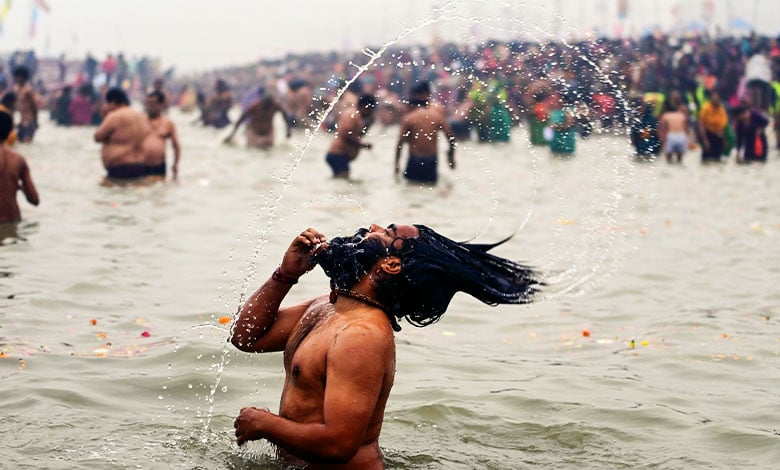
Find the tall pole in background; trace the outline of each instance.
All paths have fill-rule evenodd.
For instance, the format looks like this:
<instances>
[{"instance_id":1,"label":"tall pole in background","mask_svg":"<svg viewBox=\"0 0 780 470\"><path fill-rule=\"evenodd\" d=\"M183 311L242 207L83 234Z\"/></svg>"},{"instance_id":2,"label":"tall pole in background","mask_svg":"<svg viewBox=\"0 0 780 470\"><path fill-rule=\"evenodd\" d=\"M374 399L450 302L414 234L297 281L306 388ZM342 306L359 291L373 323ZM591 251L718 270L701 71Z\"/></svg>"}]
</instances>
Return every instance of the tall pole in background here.
<instances>
[{"instance_id":1,"label":"tall pole in background","mask_svg":"<svg viewBox=\"0 0 780 470\"><path fill-rule=\"evenodd\" d=\"M626 26L628 15L628 8L629 10L628 0L617 0L618 8L618 24L615 32L618 37L622 38L626 33Z\"/></svg>"},{"instance_id":2,"label":"tall pole in background","mask_svg":"<svg viewBox=\"0 0 780 470\"><path fill-rule=\"evenodd\" d=\"M758 6L759 2L758 0L754 0L753 3L753 11L752 26L754 31L757 31L758 17Z\"/></svg>"},{"instance_id":3,"label":"tall pole in background","mask_svg":"<svg viewBox=\"0 0 780 470\"><path fill-rule=\"evenodd\" d=\"M555 40L559 40L561 37L561 30L562 26L561 21L561 0L554 0L554 6L553 31L555 38Z\"/></svg>"}]
</instances>

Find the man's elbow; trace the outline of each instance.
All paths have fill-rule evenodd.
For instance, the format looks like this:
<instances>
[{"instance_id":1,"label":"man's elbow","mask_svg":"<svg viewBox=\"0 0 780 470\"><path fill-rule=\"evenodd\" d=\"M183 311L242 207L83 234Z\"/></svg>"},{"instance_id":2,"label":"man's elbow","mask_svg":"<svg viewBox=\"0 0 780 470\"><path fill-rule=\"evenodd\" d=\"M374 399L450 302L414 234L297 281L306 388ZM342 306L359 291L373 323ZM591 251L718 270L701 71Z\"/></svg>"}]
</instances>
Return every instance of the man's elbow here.
<instances>
[{"instance_id":1,"label":"man's elbow","mask_svg":"<svg viewBox=\"0 0 780 470\"><path fill-rule=\"evenodd\" d=\"M353 459L360 449L360 442L352 442L338 441L325 446L321 450L321 463L336 464L344 464L348 463Z\"/></svg>"}]
</instances>

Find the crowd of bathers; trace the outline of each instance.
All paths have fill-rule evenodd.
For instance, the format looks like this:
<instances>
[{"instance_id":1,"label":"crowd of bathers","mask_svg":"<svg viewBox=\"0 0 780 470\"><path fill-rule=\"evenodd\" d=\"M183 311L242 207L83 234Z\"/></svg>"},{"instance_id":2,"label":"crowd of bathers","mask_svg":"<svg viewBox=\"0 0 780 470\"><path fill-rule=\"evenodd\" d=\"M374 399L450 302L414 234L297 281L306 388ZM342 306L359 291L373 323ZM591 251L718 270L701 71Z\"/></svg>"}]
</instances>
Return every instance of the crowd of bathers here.
<instances>
[{"instance_id":1,"label":"crowd of bathers","mask_svg":"<svg viewBox=\"0 0 780 470\"><path fill-rule=\"evenodd\" d=\"M385 126L398 123L408 103L409 90L423 81L431 84L434 100L445 108L458 139L475 138L482 143L507 140L512 127L521 124L529 127L533 144L550 145L555 153L573 152L571 139L614 127L630 128L639 154L664 152L666 140L664 113L685 107L688 132L686 147L704 146L699 116L716 93L727 115L729 128L715 132L734 142L741 116L749 121L745 132L774 123L776 132L780 132L780 46L778 38L754 35L743 37L677 37L657 35L634 39L599 39L577 42L486 41L480 44L394 45L358 75L356 64L366 63L364 52L291 54L281 59L210 71L180 82L174 89L194 89L203 94L216 82L218 87L228 86L245 106L261 91L274 94L285 106L294 126L315 126L347 82L353 91L378 98L377 121ZM643 139L647 134L649 105L662 143ZM713 130L722 124L721 112L707 123ZM331 129L336 118L332 112L322 125ZM675 152L680 143L673 138Z\"/></svg>"},{"instance_id":2,"label":"crowd of bathers","mask_svg":"<svg viewBox=\"0 0 780 470\"><path fill-rule=\"evenodd\" d=\"M411 87L424 81L432 85L434 99L445 107L456 122L455 127L464 137L473 129L481 141L501 139L501 132L490 132L496 121L495 105L505 108L512 126L525 121L535 107L554 93L560 94L563 102L577 105L577 117L603 127L628 123L630 97L643 97L658 103L676 93L690 109L700 110L711 90L717 91L728 109L747 105L771 115L777 111L780 70L780 49L777 38L754 35L743 37L677 37L657 35L634 39L596 39L578 42L488 41L478 44L394 45L364 71L352 85L376 96L379 102L377 118L387 124L397 123ZM344 84L351 80L359 70L354 64L364 64L368 59L361 50L350 53L327 53L289 54L285 57L179 77L149 65L156 63L146 57L129 64L122 54L109 55L101 62L89 56L80 62L49 61L56 70L47 74L55 83L32 82L51 109L62 92L88 96L96 110L100 99L113 83L125 88L136 98L142 97L152 81L151 76L165 77L172 104L180 103L189 109L200 108L204 124L224 127L230 122L219 108L227 103L212 98L229 90L245 108L261 89L279 98L298 127L312 125ZM14 62L38 63L29 53L13 55ZM751 57L765 55L767 63L749 67ZM0 96L9 81L0 65Z\"/></svg>"}]
</instances>

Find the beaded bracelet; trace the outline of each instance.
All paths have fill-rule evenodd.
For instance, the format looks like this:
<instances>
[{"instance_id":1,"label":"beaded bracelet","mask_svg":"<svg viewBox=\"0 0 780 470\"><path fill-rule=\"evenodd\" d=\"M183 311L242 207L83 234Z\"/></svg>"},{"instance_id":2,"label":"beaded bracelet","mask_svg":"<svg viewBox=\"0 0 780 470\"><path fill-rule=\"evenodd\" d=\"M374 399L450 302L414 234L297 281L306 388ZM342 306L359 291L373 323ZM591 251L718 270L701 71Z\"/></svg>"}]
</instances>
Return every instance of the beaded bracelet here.
<instances>
[{"instance_id":1,"label":"beaded bracelet","mask_svg":"<svg viewBox=\"0 0 780 470\"><path fill-rule=\"evenodd\" d=\"M275 281L286 284L291 285L297 284L298 280L297 278L288 277L282 273L279 266L272 274L271 278Z\"/></svg>"}]
</instances>

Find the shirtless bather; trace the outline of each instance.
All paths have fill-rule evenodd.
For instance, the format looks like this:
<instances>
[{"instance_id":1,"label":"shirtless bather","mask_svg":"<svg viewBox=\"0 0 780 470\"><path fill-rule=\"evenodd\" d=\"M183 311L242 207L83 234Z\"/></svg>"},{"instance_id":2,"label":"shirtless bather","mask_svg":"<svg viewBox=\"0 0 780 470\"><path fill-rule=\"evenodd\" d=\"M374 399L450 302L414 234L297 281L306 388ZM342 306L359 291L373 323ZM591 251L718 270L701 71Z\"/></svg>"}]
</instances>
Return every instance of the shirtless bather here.
<instances>
[{"instance_id":1,"label":"shirtless bather","mask_svg":"<svg viewBox=\"0 0 780 470\"><path fill-rule=\"evenodd\" d=\"M439 320L456 291L463 291L488 304L530 303L540 284L534 271L527 267L486 253L493 245L476 245L455 242L422 225L391 225L386 228L374 224L368 229L360 229L353 237L340 237L327 241L324 235L310 227L293 240L276 271L244 304L232 332L231 343L240 350L248 352L284 352L285 381L278 415L265 408L247 407L242 409L234 424L237 443L241 445L252 440L265 439L278 446L279 455L293 465L312 469L384 469L383 456L378 442L385 408L394 381L395 367L394 331L401 331L397 320L405 319L415 326L424 326ZM280 308L281 303L298 279L319 264L331 281L331 293L288 307Z\"/></svg>"},{"instance_id":2,"label":"shirtless bather","mask_svg":"<svg viewBox=\"0 0 780 470\"><path fill-rule=\"evenodd\" d=\"M109 178L136 178L146 175L146 168L144 161L143 142L150 132L150 128L146 116L130 107L128 97L122 89L112 88L106 93L105 116L103 122L94 134L95 141L104 144L101 151L102 161Z\"/></svg>"},{"instance_id":3,"label":"shirtless bather","mask_svg":"<svg viewBox=\"0 0 780 470\"><path fill-rule=\"evenodd\" d=\"M274 136L273 117L277 112L281 113L284 119L286 127L286 137L289 138L291 134L290 121L287 114L280 103L269 94L264 94L261 98L252 103L242 114L228 137L225 139L225 143L231 142L234 135L239 127L243 122L248 120L246 127L246 131L247 146L265 149L273 146L274 140Z\"/></svg>"},{"instance_id":4,"label":"shirtless bather","mask_svg":"<svg viewBox=\"0 0 780 470\"><path fill-rule=\"evenodd\" d=\"M414 182L435 183L438 179L438 132L442 131L448 139L449 147L447 155L450 168L455 169L455 163L454 154L456 145L454 136L447 121L446 114L443 108L430 103L430 89L428 83L422 83L413 89L410 101L411 110L402 119L399 139L397 146L395 161L395 173L397 177L400 172L400 162L403 145L409 144L409 156L406 168L403 174L406 179Z\"/></svg>"},{"instance_id":5,"label":"shirtless bather","mask_svg":"<svg viewBox=\"0 0 780 470\"><path fill-rule=\"evenodd\" d=\"M160 91L152 91L147 96L145 101L146 113L150 131L143 143L145 172L147 175L166 176L166 144L170 138L174 152L174 161L172 166L173 180L178 177L178 166L181 152L176 127L168 117L162 114L166 107L165 95Z\"/></svg>"}]
</instances>

